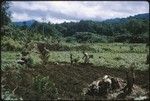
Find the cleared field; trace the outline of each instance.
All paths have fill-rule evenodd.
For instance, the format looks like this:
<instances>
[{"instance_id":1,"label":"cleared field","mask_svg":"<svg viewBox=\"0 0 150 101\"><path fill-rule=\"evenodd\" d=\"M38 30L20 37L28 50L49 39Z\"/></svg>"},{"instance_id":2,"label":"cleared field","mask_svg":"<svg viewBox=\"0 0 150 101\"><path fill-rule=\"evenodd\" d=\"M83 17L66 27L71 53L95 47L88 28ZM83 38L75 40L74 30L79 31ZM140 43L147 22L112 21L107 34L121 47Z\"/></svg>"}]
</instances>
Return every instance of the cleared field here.
<instances>
[{"instance_id":1,"label":"cleared field","mask_svg":"<svg viewBox=\"0 0 150 101\"><path fill-rule=\"evenodd\" d=\"M124 79L125 79L125 68L121 68L122 64L127 68L133 62L137 63L136 64L135 77L136 75L135 86L139 87L134 91L139 92L141 91L140 86L143 92L139 94L139 95L146 94L148 90L149 86L149 68L148 64L145 64L148 51L148 48L145 47L145 44L133 44L113 43L101 44L103 43L93 44L73 44L63 43L62 46L64 45L68 47L69 51L64 51L67 49L56 51L49 51L49 62L46 66L42 65L42 61L39 57L39 54L35 52L31 52L30 56L33 61L32 68L24 68L24 66L17 64L16 60L20 59L21 55L20 52L4 51L1 52L1 56L2 84L2 95L4 99L12 100L12 97L15 101L13 91L15 91L15 96L19 94L20 99L28 99L28 100L32 99L36 100L37 99L58 99L56 98L70 100L76 99L79 100L94 100L92 99L98 100L102 98L97 97L87 96L83 96L82 93L83 88L84 88L94 80L106 74ZM93 64L87 65L82 64L84 60L82 59L83 55L82 51L86 51L89 54L94 56L89 61ZM74 58L80 57L79 63L74 65L70 65L70 53L72 53ZM50 85L48 87L44 88L47 83ZM134 98L138 98L138 95L132 97ZM40 84L43 83L43 85Z\"/></svg>"},{"instance_id":2,"label":"cleared field","mask_svg":"<svg viewBox=\"0 0 150 101\"><path fill-rule=\"evenodd\" d=\"M148 50L149 49L145 48L145 44L130 44L116 43L104 44L98 43L100 44L85 44L92 48L96 50L97 51L88 51L87 49L87 53L93 55L93 58L90 59L90 62L97 66L104 66L112 68L118 68L122 65L124 65L127 67L133 62L137 63L136 64L137 69L143 70L148 69L148 65L145 64L146 58L148 51ZM70 62L70 53L73 53L74 58L80 57L80 58L79 62L83 62L83 58L82 60L83 55L82 51L50 51L49 54L50 56L49 61L54 62ZM6 64L4 63L14 64L17 59L19 58L18 54L20 53L18 52L1 52L2 58L2 65ZM32 52L30 55L32 58L35 64L39 63L41 61L37 53ZM72 46L74 46L74 44L64 44L71 47ZM130 46L134 47L133 48L133 50L130 50ZM80 46L82 44L76 44L76 46Z\"/></svg>"}]
</instances>

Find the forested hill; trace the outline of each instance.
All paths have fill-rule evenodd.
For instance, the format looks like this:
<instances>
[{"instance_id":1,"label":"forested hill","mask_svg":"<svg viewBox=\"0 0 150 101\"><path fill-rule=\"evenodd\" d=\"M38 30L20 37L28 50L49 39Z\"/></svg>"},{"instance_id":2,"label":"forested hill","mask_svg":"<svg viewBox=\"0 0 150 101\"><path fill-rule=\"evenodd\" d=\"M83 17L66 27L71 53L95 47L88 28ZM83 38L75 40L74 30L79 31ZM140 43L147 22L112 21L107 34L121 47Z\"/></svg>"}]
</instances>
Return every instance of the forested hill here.
<instances>
[{"instance_id":1,"label":"forested hill","mask_svg":"<svg viewBox=\"0 0 150 101\"><path fill-rule=\"evenodd\" d=\"M24 22L27 26L31 26L36 20L30 20L26 21L14 22L12 23L15 24L17 26L23 26L24 24Z\"/></svg>"},{"instance_id":2,"label":"forested hill","mask_svg":"<svg viewBox=\"0 0 150 101\"><path fill-rule=\"evenodd\" d=\"M32 36L37 35L43 35L43 33L45 37L49 37L66 38L64 39L68 42L75 42L73 41L82 42L130 42L143 43L148 42L149 38L149 13L144 13L146 14L140 14L133 16L128 17L126 18L122 18L110 19L103 21L81 20L80 22L71 22L67 23L65 22L60 24L44 23L40 23L36 21L32 20L27 22L23 22L19 25L24 25L20 27L18 27L22 30L28 29L31 33L32 31ZM43 28L44 26L44 30L43 32Z\"/></svg>"},{"instance_id":3,"label":"forested hill","mask_svg":"<svg viewBox=\"0 0 150 101\"><path fill-rule=\"evenodd\" d=\"M149 13L143 13L145 14L140 14L132 16L130 16L126 18L122 18L108 19L101 22L108 23L119 23L126 22L130 19L136 19L145 20L149 20ZM31 26L35 21L36 23L36 20L29 20L25 21L13 22L15 25L19 26L23 26L25 22L27 26ZM97 20L97 22L98 22L98 21Z\"/></svg>"},{"instance_id":4,"label":"forested hill","mask_svg":"<svg viewBox=\"0 0 150 101\"><path fill-rule=\"evenodd\" d=\"M110 24L115 23L124 23L128 21L130 19L134 19L145 20L149 20L149 13L143 13L145 14L140 14L132 16L130 16L126 18L121 18L109 19L102 22L108 23L112 23Z\"/></svg>"}]
</instances>

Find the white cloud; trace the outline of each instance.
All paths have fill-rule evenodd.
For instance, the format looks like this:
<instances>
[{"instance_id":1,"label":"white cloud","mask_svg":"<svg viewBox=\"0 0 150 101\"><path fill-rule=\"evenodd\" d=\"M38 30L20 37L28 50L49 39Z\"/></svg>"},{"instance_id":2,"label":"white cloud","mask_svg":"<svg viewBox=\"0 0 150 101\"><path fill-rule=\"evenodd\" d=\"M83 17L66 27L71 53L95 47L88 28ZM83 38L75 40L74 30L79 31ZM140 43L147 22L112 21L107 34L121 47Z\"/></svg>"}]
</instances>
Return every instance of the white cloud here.
<instances>
[{"instance_id":1,"label":"white cloud","mask_svg":"<svg viewBox=\"0 0 150 101\"><path fill-rule=\"evenodd\" d=\"M30 20L30 18L27 14L23 13L23 14L16 13L12 13L12 16L14 19L15 20L21 21L26 20Z\"/></svg>"},{"instance_id":2,"label":"white cloud","mask_svg":"<svg viewBox=\"0 0 150 101\"><path fill-rule=\"evenodd\" d=\"M48 21L47 22L49 21L53 23L59 23L68 22L72 22L70 21L74 22L78 22L76 20L72 20L60 19L54 18L50 18L46 20Z\"/></svg>"},{"instance_id":3,"label":"white cloud","mask_svg":"<svg viewBox=\"0 0 150 101\"><path fill-rule=\"evenodd\" d=\"M102 20L119 17L120 18L138 14L143 13L148 13L149 11L149 6L148 2L144 1L101 1L13 1L10 10L14 13L12 17L13 22L14 21L21 20L36 19L40 20L42 16L48 18L46 19L54 23L58 22L69 21L78 21L82 19L85 20Z\"/></svg>"}]
</instances>

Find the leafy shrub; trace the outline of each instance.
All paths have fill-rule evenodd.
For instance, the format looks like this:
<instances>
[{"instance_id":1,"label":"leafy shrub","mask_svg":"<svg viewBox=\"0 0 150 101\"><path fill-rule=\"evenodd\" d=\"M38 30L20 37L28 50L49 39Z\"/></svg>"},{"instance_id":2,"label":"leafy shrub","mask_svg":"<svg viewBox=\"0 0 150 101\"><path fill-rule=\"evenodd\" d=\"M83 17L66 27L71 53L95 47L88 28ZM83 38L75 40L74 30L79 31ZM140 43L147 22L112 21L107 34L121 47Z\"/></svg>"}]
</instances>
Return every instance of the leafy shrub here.
<instances>
[{"instance_id":1,"label":"leafy shrub","mask_svg":"<svg viewBox=\"0 0 150 101\"><path fill-rule=\"evenodd\" d=\"M104 35L99 35L89 32L76 32L76 34L71 37L75 37L77 41L81 43L82 42L86 42L93 43L102 42L106 43L107 42L112 42L115 40L111 37L108 37Z\"/></svg>"},{"instance_id":2,"label":"leafy shrub","mask_svg":"<svg viewBox=\"0 0 150 101\"><path fill-rule=\"evenodd\" d=\"M69 51L70 49L70 47L66 45L56 44L50 44L48 48L50 51Z\"/></svg>"},{"instance_id":3,"label":"leafy shrub","mask_svg":"<svg viewBox=\"0 0 150 101\"><path fill-rule=\"evenodd\" d=\"M38 50L40 54L40 59L42 60L42 64L45 65L48 63L49 55L49 51L48 51L45 43L38 43L37 46Z\"/></svg>"},{"instance_id":4,"label":"leafy shrub","mask_svg":"<svg viewBox=\"0 0 150 101\"><path fill-rule=\"evenodd\" d=\"M45 47L50 51L70 51L70 47L66 45L63 45L59 43L50 43L52 44L41 42L36 43L38 44L39 48L41 47ZM42 51L42 50L41 49L41 51Z\"/></svg>"},{"instance_id":5,"label":"leafy shrub","mask_svg":"<svg viewBox=\"0 0 150 101\"><path fill-rule=\"evenodd\" d=\"M2 63L1 68L2 71L7 71L14 68L20 69L21 68L20 65L16 64L14 61L14 63L7 61L9 62L6 61Z\"/></svg>"},{"instance_id":6,"label":"leafy shrub","mask_svg":"<svg viewBox=\"0 0 150 101\"><path fill-rule=\"evenodd\" d=\"M23 48L22 47L19 42L12 39L13 38L3 37L2 40L2 51L19 51Z\"/></svg>"},{"instance_id":7,"label":"leafy shrub","mask_svg":"<svg viewBox=\"0 0 150 101\"><path fill-rule=\"evenodd\" d=\"M132 36L131 37L130 33L128 33L124 34L120 35L120 34L115 36L115 42L129 42L130 41Z\"/></svg>"},{"instance_id":8,"label":"leafy shrub","mask_svg":"<svg viewBox=\"0 0 150 101\"><path fill-rule=\"evenodd\" d=\"M42 95L46 95L50 97L52 99L56 99L58 94L58 92L56 88L54 83L50 81L48 76L46 77L38 75L39 76L36 76L33 80L33 86L34 90L40 94L42 97Z\"/></svg>"},{"instance_id":9,"label":"leafy shrub","mask_svg":"<svg viewBox=\"0 0 150 101\"><path fill-rule=\"evenodd\" d=\"M30 57L28 57L27 61L26 66L30 68L31 67L33 67L33 59Z\"/></svg>"},{"instance_id":10,"label":"leafy shrub","mask_svg":"<svg viewBox=\"0 0 150 101\"><path fill-rule=\"evenodd\" d=\"M2 71L6 71L10 69L10 65L8 64L2 64L1 69Z\"/></svg>"},{"instance_id":11,"label":"leafy shrub","mask_svg":"<svg viewBox=\"0 0 150 101\"><path fill-rule=\"evenodd\" d=\"M66 37L66 42L72 43L76 41L76 38L74 37Z\"/></svg>"},{"instance_id":12,"label":"leafy shrub","mask_svg":"<svg viewBox=\"0 0 150 101\"><path fill-rule=\"evenodd\" d=\"M134 49L134 47L132 46L130 46L130 51L133 51Z\"/></svg>"},{"instance_id":13,"label":"leafy shrub","mask_svg":"<svg viewBox=\"0 0 150 101\"><path fill-rule=\"evenodd\" d=\"M22 97L18 97L12 94L10 91L7 90L4 90L2 91L2 95L1 96L3 100L23 100L23 98ZM3 89L3 88L2 88Z\"/></svg>"}]
</instances>

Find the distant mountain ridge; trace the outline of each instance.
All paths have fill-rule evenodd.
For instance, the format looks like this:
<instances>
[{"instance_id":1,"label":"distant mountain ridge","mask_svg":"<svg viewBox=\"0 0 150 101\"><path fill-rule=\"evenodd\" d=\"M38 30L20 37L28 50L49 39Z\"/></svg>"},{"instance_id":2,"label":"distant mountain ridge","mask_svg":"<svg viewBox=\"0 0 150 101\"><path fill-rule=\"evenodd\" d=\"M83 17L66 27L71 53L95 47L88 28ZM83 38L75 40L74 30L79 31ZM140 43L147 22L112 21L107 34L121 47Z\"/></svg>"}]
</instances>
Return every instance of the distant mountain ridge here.
<instances>
[{"instance_id":1,"label":"distant mountain ridge","mask_svg":"<svg viewBox=\"0 0 150 101\"><path fill-rule=\"evenodd\" d=\"M125 22L129 19L138 19L149 20L149 13L145 13L143 14L139 14L132 16L130 16L126 18L121 18L109 19L101 22L108 23L121 23Z\"/></svg>"},{"instance_id":2,"label":"distant mountain ridge","mask_svg":"<svg viewBox=\"0 0 150 101\"><path fill-rule=\"evenodd\" d=\"M100 21L100 22L104 22L104 23L123 23L127 21L127 19L132 19L132 18L135 18L135 19L143 19L143 20L149 20L149 13L139 14L133 16L130 16L126 18L114 18L114 19L108 19L103 21ZM36 22L36 20L20 21L20 22L13 22L16 26L23 26L24 25L24 22L26 23L26 25L30 27L33 23ZM96 21L97 22L97 21ZM99 21L98 22L99 22Z\"/></svg>"},{"instance_id":3,"label":"distant mountain ridge","mask_svg":"<svg viewBox=\"0 0 150 101\"><path fill-rule=\"evenodd\" d=\"M145 14L140 14L133 16L134 18L141 19L149 19L149 13L143 13Z\"/></svg>"},{"instance_id":4,"label":"distant mountain ridge","mask_svg":"<svg viewBox=\"0 0 150 101\"><path fill-rule=\"evenodd\" d=\"M36 20L29 20L25 21L15 22L12 22L17 26L23 26L24 24L24 23L28 26L30 27L35 21L36 23Z\"/></svg>"}]
</instances>

